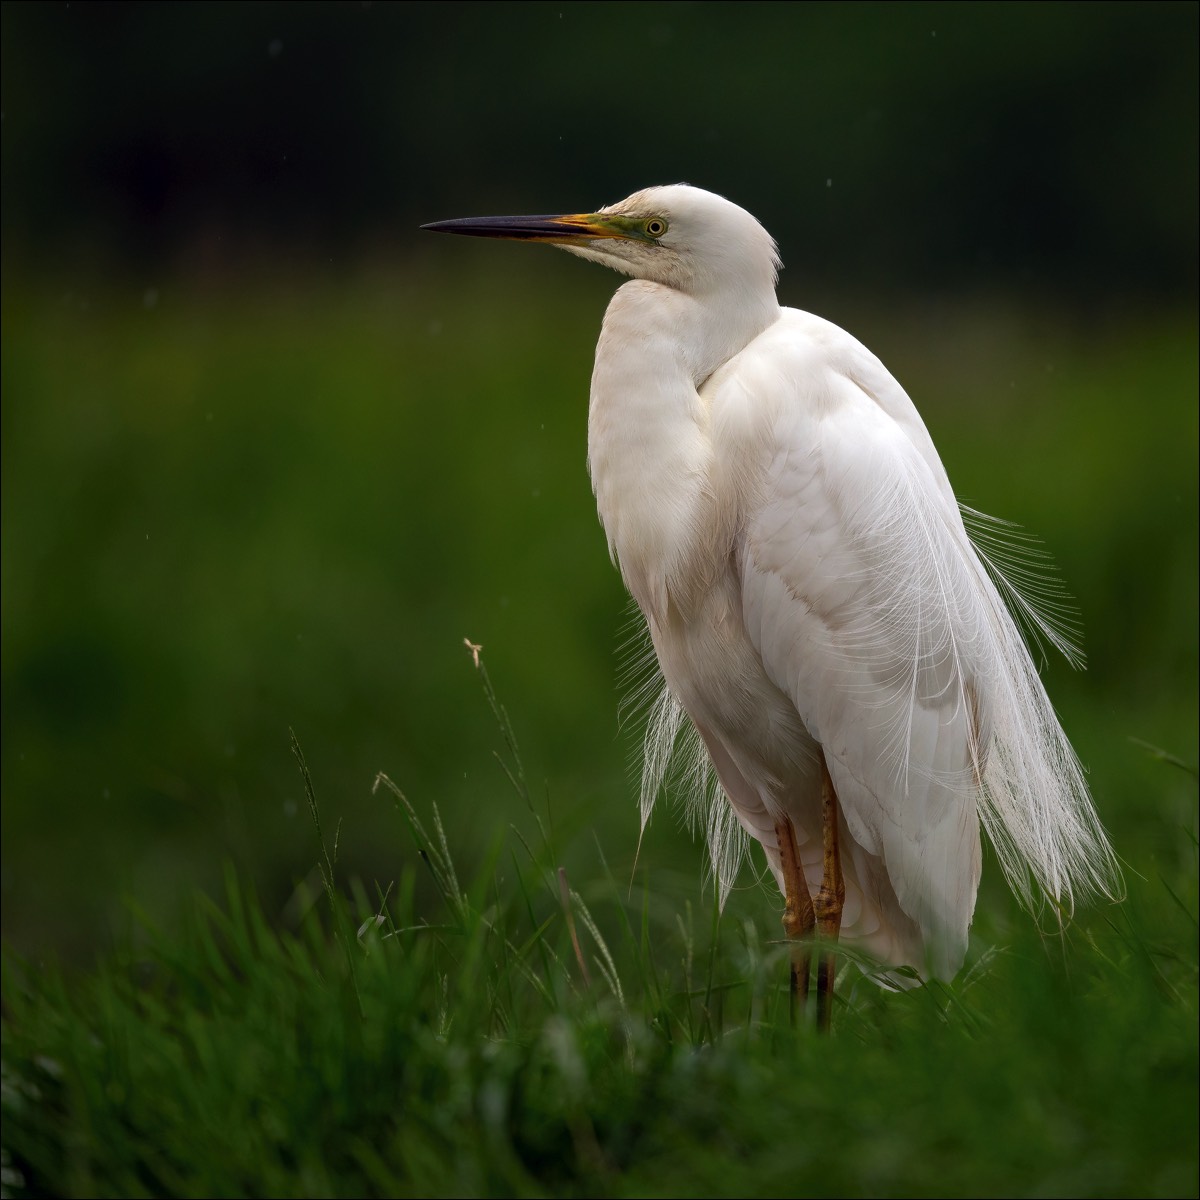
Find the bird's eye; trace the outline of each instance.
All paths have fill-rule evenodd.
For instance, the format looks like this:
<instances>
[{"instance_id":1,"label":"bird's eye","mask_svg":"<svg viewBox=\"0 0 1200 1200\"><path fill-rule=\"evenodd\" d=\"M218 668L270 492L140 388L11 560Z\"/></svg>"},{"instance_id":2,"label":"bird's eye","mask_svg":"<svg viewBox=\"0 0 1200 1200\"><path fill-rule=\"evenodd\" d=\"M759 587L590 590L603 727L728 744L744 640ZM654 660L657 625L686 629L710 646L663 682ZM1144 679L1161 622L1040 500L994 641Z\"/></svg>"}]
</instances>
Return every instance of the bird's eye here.
<instances>
[{"instance_id":1,"label":"bird's eye","mask_svg":"<svg viewBox=\"0 0 1200 1200\"><path fill-rule=\"evenodd\" d=\"M667 222L663 219L659 217L648 218L644 224L644 231L649 237L657 239L664 235L667 231L668 227Z\"/></svg>"}]
</instances>

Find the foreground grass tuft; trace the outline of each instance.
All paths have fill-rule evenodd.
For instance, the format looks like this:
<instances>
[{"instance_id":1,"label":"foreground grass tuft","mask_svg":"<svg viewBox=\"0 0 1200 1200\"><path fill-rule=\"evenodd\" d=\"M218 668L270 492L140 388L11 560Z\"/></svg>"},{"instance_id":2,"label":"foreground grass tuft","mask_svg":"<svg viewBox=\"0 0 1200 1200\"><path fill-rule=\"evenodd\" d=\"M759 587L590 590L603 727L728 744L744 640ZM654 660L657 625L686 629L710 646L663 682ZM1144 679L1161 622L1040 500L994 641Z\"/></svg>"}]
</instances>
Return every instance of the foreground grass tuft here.
<instances>
[{"instance_id":1,"label":"foreground grass tuft","mask_svg":"<svg viewBox=\"0 0 1200 1200\"><path fill-rule=\"evenodd\" d=\"M298 891L292 928L279 928L232 871L222 905L197 897L185 927L169 936L151 930L82 979L9 957L3 968L3 1195L908 1195L1176 1195L1196 1192L1197 1054L1196 877L1132 879L1129 899L1047 945L1028 920L982 953L956 983L888 994L845 963L831 1038L789 1022L785 960L767 902L746 912L677 910L645 883L631 893L612 878L598 850L593 876L573 881L558 867L551 834L530 803L530 831L514 831L468 879L460 876L436 808L420 812L385 775L376 790L394 803L409 847L396 880L377 895L342 886L301 750L296 745L321 846L321 891ZM505 770L521 796L530 796L512 732L484 674L483 681L506 741Z\"/></svg>"}]
</instances>

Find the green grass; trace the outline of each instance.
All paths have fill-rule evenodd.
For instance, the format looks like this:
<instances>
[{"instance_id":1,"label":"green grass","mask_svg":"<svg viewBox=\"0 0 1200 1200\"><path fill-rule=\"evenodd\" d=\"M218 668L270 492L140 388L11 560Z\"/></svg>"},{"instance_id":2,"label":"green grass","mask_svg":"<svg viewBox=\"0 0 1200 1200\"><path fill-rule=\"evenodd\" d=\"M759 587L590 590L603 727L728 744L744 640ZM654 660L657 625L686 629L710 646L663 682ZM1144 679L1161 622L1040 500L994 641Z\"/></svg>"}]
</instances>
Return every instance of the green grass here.
<instances>
[{"instance_id":1,"label":"green grass","mask_svg":"<svg viewBox=\"0 0 1200 1200\"><path fill-rule=\"evenodd\" d=\"M638 846L629 736L618 732L615 653L626 598L606 556L583 463L590 350L613 280L548 253L502 275L396 262L357 277L157 283L158 305L144 306L145 283L95 286L6 277L2 321L2 829L4 1194L540 1193L1165 1194L1196 1191L1197 358L1195 312L1124 313L1116 323L985 299L855 307L831 296L785 295L861 335L914 395L963 499L1040 533L1081 604L1090 669L1079 675L1052 661L1045 678L1127 871L1126 903L1081 914L1063 939L1040 933L986 861L969 968L953 986L887 995L846 966L831 1039L789 1029L777 897L748 871L718 920L702 884L701 851L663 811ZM497 734L462 637L482 642L534 770L520 772L507 719L500 740L515 790L495 767ZM288 728L305 748L324 836L319 850ZM373 779L381 769L403 786L413 810Z\"/></svg>"},{"instance_id":2,"label":"green grass","mask_svg":"<svg viewBox=\"0 0 1200 1200\"><path fill-rule=\"evenodd\" d=\"M3 1185L5 1195L870 1195L1175 1196L1196 1190L1197 1042L1196 864L1171 878L1131 877L1129 898L1048 939L1012 907L981 912L971 963L956 982L889 994L843 964L832 1037L790 1022L786 959L765 893L738 893L724 914L679 906L640 876L633 887L616 881L597 846L588 875L572 880L558 865L549 826L536 810L505 713L483 672L483 682L503 732L502 764L527 813L473 877L461 881L436 807L422 815L384 775L374 790L391 804L403 867L380 894L338 886L336 853L299 746L294 744L318 834L321 886L299 888L290 929L266 918L256 897L230 871L223 905L198 897L183 927L168 935L145 928L93 973L67 974L9 957L4 970Z\"/></svg>"},{"instance_id":3,"label":"green grass","mask_svg":"<svg viewBox=\"0 0 1200 1200\"><path fill-rule=\"evenodd\" d=\"M519 721L523 744L554 796L562 861L584 871L598 834L620 878L629 878L636 844L635 800L626 765L635 740L618 731L617 647L627 598L607 555L585 469L586 393L597 328L615 279L553 252L456 256L437 242L438 264L385 260L374 275L159 282L156 306L144 306L145 285L5 277L0 542L3 933L21 953L93 960L120 932L129 895L165 924L194 886L221 893L221 864L230 860L276 912L310 862L305 802L287 745L290 726L306 745L331 821L343 820L342 866L363 879L390 877L395 843L368 783L382 768L414 795L436 798L463 862L474 866L521 807L492 787L492 734L461 639L480 641ZM1064 312L1032 313L994 298L856 305L806 291L802 274L787 274L785 299L833 317L875 349L916 399L962 498L1041 535L1080 604L1090 668L1082 675L1051 661L1047 688L1090 775L1099 808L1122 853L1148 871L1153 857L1174 869L1196 802L1186 776L1164 780L1135 738L1196 764L1197 696L1196 326L1194 312L1124 313L1117 324ZM645 861L686 878L681 894L696 895L698 850L661 818L647 836Z\"/></svg>"}]
</instances>

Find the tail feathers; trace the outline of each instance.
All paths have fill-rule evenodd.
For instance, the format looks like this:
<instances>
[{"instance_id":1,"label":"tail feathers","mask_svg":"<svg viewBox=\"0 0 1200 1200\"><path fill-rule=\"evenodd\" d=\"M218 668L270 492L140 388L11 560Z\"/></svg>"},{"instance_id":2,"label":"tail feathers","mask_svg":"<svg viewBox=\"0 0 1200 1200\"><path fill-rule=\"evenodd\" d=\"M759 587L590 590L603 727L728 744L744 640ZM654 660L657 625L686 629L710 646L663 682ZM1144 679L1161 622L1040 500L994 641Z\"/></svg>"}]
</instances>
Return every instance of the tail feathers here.
<instances>
[{"instance_id":1,"label":"tail feathers","mask_svg":"<svg viewBox=\"0 0 1200 1200\"><path fill-rule=\"evenodd\" d=\"M1069 597L1059 583L1047 556L1032 540L1013 527L968 509L963 511L976 553L982 593L986 594L991 638L991 742L984 765L979 809L982 822L1014 891L1031 910L1046 898L1065 918L1079 900L1123 897L1123 883L1118 862L1093 804L1081 764L1059 722L1038 673L1031 651L1054 645L1076 668L1083 665Z\"/></svg>"}]
</instances>

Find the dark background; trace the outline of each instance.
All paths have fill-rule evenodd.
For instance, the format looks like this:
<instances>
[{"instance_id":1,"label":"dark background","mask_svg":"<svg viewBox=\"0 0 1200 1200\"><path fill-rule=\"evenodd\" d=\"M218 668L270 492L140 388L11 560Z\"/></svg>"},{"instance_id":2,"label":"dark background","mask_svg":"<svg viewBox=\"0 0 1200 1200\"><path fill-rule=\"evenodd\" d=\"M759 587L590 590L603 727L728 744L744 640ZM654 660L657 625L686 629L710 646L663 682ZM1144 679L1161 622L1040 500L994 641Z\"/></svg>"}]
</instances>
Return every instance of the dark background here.
<instances>
[{"instance_id":1,"label":"dark background","mask_svg":"<svg viewBox=\"0 0 1200 1200\"><path fill-rule=\"evenodd\" d=\"M226 859L253 874L278 912L317 856L286 734L297 728L350 872L386 882L407 846L399 823L369 791L375 770L387 770L422 804L438 801L467 854L480 852L521 811L490 758L500 741L460 641L479 640L569 855L591 854L593 831L621 870L632 861L636 820L614 663L624 601L595 520L582 457L590 351L614 277L546 252L420 236L421 221L472 214L590 210L648 184L684 180L727 194L760 217L782 246L782 299L839 320L883 356L919 403L963 498L1043 533L1081 600L1093 670L1079 677L1053 665L1047 680L1126 855L1173 853L1195 815L1184 774L1146 814L1148 758L1133 737L1195 761L1196 534L1197 10L1196 4L474 4L143 5L7 3L2 7L3 517L3 915L5 935L25 950L88 954L123 921L123 895L163 917L192 884L216 887ZM697 879L699 854L660 819L642 856Z\"/></svg>"},{"instance_id":2,"label":"dark background","mask_svg":"<svg viewBox=\"0 0 1200 1200\"><path fill-rule=\"evenodd\" d=\"M1190 300L1196 285L1196 6L1192 4L652 4L6 5L4 15L4 246L6 261L73 260L84 249L131 269L176 264L200 242L232 263L279 249L342 259L409 234L413 222L474 205L505 212L538 199L552 211L599 205L648 183L682 179L736 195L784 239L795 268L833 280L865 272L878 285L917 287L1031 281L1071 296L1142 292Z\"/></svg>"}]
</instances>

